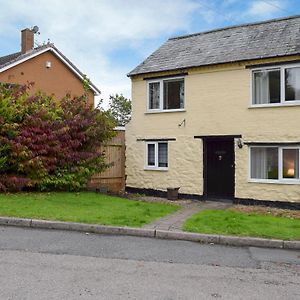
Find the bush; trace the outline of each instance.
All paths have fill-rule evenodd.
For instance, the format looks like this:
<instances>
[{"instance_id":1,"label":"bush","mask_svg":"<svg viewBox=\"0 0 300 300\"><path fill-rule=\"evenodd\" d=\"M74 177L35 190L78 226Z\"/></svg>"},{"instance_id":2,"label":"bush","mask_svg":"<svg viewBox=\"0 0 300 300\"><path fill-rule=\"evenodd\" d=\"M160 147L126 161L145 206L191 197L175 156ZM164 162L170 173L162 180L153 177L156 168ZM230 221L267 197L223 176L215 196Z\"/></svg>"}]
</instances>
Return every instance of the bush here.
<instances>
[{"instance_id":1,"label":"bush","mask_svg":"<svg viewBox=\"0 0 300 300\"><path fill-rule=\"evenodd\" d=\"M87 102L86 95L72 98L68 95L60 101L41 93L30 96L29 91L31 84L24 86L10 86L0 83L0 191L19 190L23 187L32 187L42 190L77 190L83 188L94 173L101 172L108 167L100 147L114 136L114 121L107 113L98 108L94 109Z\"/></svg>"}]
</instances>

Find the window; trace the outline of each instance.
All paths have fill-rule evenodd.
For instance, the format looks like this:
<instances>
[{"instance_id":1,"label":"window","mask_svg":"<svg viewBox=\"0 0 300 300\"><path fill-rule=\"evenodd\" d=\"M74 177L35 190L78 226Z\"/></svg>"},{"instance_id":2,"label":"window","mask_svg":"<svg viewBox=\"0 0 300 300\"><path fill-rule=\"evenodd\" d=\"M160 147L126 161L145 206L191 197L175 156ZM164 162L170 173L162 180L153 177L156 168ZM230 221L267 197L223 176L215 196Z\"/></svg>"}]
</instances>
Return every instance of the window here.
<instances>
[{"instance_id":1,"label":"window","mask_svg":"<svg viewBox=\"0 0 300 300\"><path fill-rule=\"evenodd\" d=\"M149 169L159 169L166 170L168 167L168 143L166 142L147 142L146 145L146 168Z\"/></svg>"},{"instance_id":2,"label":"window","mask_svg":"<svg viewBox=\"0 0 300 300\"><path fill-rule=\"evenodd\" d=\"M300 104L300 66L280 66L282 67L270 68L266 68L259 70L254 70L252 73L252 105L258 106L261 105L274 105L291 104L295 103Z\"/></svg>"},{"instance_id":3,"label":"window","mask_svg":"<svg viewBox=\"0 0 300 300\"><path fill-rule=\"evenodd\" d=\"M180 110L184 109L184 78L171 78L167 79L148 82L148 110L164 111L169 110Z\"/></svg>"},{"instance_id":4,"label":"window","mask_svg":"<svg viewBox=\"0 0 300 300\"><path fill-rule=\"evenodd\" d=\"M262 179L278 179L278 149L276 148L269 148L257 147L251 149L251 178Z\"/></svg>"},{"instance_id":5,"label":"window","mask_svg":"<svg viewBox=\"0 0 300 300\"><path fill-rule=\"evenodd\" d=\"M149 83L149 109L159 109L160 107L160 83L158 82L151 82L153 83Z\"/></svg>"},{"instance_id":6,"label":"window","mask_svg":"<svg viewBox=\"0 0 300 300\"><path fill-rule=\"evenodd\" d=\"M254 72L254 104L258 104L279 103L280 101L280 70L276 69L277 70L267 70Z\"/></svg>"},{"instance_id":7,"label":"window","mask_svg":"<svg viewBox=\"0 0 300 300\"><path fill-rule=\"evenodd\" d=\"M254 146L250 148L250 178L258 181L285 182L285 183L298 181L300 184L299 177L299 147L262 147Z\"/></svg>"},{"instance_id":8,"label":"window","mask_svg":"<svg viewBox=\"0 0 300 300\"><path fill-rule=\"evenodd\" d=\"M286 68L285 71L285 101L293 101L300 100L300 68L298 67L296 68Z\"/></svg>"},{"instance_id":9,"label":"window","mask_svg":"<svg viewBox=\"0 0 300 300\"><path fill-rule=\"evenodd\" d=\"M299 149L284 149L282 150L283 160L283 178L290 178L299 179Z\"/></svg>"}]
</instances>

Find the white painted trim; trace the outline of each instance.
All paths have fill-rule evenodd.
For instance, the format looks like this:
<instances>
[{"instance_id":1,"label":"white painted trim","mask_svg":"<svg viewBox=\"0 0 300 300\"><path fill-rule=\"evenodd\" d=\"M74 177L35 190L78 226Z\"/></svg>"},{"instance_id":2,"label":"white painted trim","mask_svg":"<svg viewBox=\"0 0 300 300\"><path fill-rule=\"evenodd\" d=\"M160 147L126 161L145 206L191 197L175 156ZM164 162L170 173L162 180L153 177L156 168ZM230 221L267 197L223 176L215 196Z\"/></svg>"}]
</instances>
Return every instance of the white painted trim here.
<instances>
[{"instance_id":1,"label":"white painted trim","mask_svg":"<svg viewBox=\"0 0 300 300\"><path fill-rule=\"evenodd\" d=\"M184 109L171 109L169 110L150 110L145 112L145 114L152 114L163 113L167 113L182 112L186 112L186 110Z\"/></svg>"},{"instance_id":2,"label":"white painted trim","mask_svg":"<svg viewBox=\"0 0 300 300\"><path fill-rule=\"evenodd\" d=\"M118 126L114 128L114 130L119 131L125 131L125 126Z\"/></svg>"},{"instance_id":3,"label":"white painted trim","mask_svg":"<svg viewBox=\"0 0 300 300\"><path fill-rule=\"evenodd\" d=\"M249 109L264 108L269 108L282 107L299 106L300 106L300 101L296 100L297 101L285 101L284 103L280 103L264 104L255 104L251 105L251 103L249 107L248 107Z\"/></svg>"},{"instance_id":4,"label":"white painted trim","mask_svg":"<svg viewBox=\"0 0 300 300\"><path fill-rule=\"evenodd\" d=\"M50 50L51 48L50 47L39 51L33 53L33 54L25 56L24 58L11 63L7 65L2 68L0 68L0 73L5 71L24 62L37 56L51 50Z\"/></svg>"},{"instance_id":5,"label":"white painted trim","mask_svg":"<svg viewBox=\"0 0 300 300\"><path fill-rule=\"evenodd\" d=\"M280 68L280 105L285 104L284 100L285 92L285 84L284 69L282 68Z\"/></svg>"},{"instance_id":6,"label":"white painted trim","mask_svg":"<svg viewBox=\"0 0 300 300\"><path fill-rule=\"evenodd\" d=\"M249 75L250 77L250 95L249 104L249 108L253 107L253 90L254 86L253 79L254 81L253 71L251 70Z\"/></svg>"},{"instance_id":7,"label":"white painted trim","mask_svg":"<svg viewBox=\"0 0 300 300\"><path fill-rule=\"evenodd\" d=\"M248 179L248 182L251 183L257 183L272 184L289 185L299 185L300 183L300 181L298 180L278 180L256 179Z\"/></svg>"},{"instance_id":8,"label":"white painted trim","mask_svg":"<svg viewBox=\"0 0 300 300\"><path fill-rule=\"evenodd\" d=\"M251 69L250 76L251 76L250 83L251 88L250 93L250 104L249 108L271 107L295 106L300 106L300 99L296 100L286 101L285 98L285 71L286 69L295 68L300 68L300 64L298 63L294 63L296 64L284 64L280 65L263 67L259 68L255 68ZM253 74L256 72L267 70L277 70L275 69L280 70L280 102L278 103L262 104L253 104L253 100L254 95L253 91L254 87L254 78Z\"/></svg>"},{"instance_id":9,"label":"white painted trim","mask_svg":"<svg viewBox=\"0 0 300 300\"><path fill-rule=\"evenodd\" d=\"M146 106L146 110L145 114L151 113L155 113L174 112L180 112L185 111L186 103L186 85L185 76L178 76L174 77L170 77L162 78L147 80L147 95ZM184 83L184 106L183 108L175 109L163 109L164 91L164 81L170 81L174 80L175 81L179 79L183 79ZM157 109L150 109L149 104L150 106L149 95L150 97L149 88L150 83L159 83L160 89L160 99L159 108Z\"/></svg>"},{"instance_id":10,"label":"white painted trim","mask_svg":"<svg viewBox=\"0 0 300 300\"><path fill-rule=\"evenodd\" d=\"M30 55L25 56L24 58L11 63L7 65L2 68L0 68L0 73L1 73L24 62L31 59L48 51L50 51L54 54L69 68L80 78L83 79L84 77L63 57L62 56L60 53L53 48L51 47L47 47L47 48L40 50L38 50ZM94 86L90 84L89 86L94 92L97 96L99 93L99 91L93 87Z\"/></svg>"},{"instance_id":11,"label":"white painted trim","mask_svg":"<svg viewBox=\"0 0 300 300\"><path fill-rule=\"evenodd\" d=\"M286 149L294 149L299 150L298 155L299 155L298 160L298 167L300 172L300 144L297 148L297 146L287 146L265 145L261 145L259 146L249 146L248 157L248 182L251 183L258 183L279 184L295 184L299 185L300 183L300 175L299 178L283 178L283 150ZM251 149L254 148L277 148L278 152L278 179L263 179L251 178Z\"/></svg>"}]
</instances>

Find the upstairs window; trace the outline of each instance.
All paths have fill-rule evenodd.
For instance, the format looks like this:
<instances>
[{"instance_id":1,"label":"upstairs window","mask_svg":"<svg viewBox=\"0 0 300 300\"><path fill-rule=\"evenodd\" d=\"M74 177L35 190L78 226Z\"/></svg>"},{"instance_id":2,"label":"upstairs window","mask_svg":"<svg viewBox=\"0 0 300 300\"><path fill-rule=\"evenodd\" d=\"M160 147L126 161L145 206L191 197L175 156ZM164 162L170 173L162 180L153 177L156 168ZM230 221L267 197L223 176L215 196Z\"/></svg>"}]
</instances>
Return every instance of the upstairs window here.
<instances>
[{"instance_id":1,"label":"upstairs window","mask_svg":"<svg viewBox=\"0 0 300 300\"><path fill-rule=\"evenodd\" d=\"M167 170L168 168L168 143L166 142L147 142L146 145L146 168L149 169Z\"/></svg>"},{"instance_id":2,"label":"upstairs window","mask_svg":"<svg viewBox=\"0 0 300 300\"><path fill-rule=\"evenodd\" d=\"M252 104L263 104L276 103L280 103L280 69L276 69L274 70L266 70L254 72L253 77L254 75L254 103Z\"/></svg>"},{"instance_id":3,"label":"upstairs window","mask_svg":"<svg viewBox=\"0 0 300 300\"><path fill-rule=\"evenodd\" d=\"M160 109L160 83L158 82L151 82L153 83L149 83L149 109Z\"/></svg>"},{"instance_id":4,"label":"upstairs window","mask_svg":"<svg viewBox=\"0 0 300 300\"><path fill-rule=\"evenodd\" d=\"M294 68L286 68L285 71L285 101L295 101L300 100L300 67L296 67Z\"/></svg>"},{"instance_id":5,"label":"upstairs window","mask_svg":"<svg viewBox=\"0 0 300 300\"><path fill-rule=\"evenodd\" d=\"M171 79L157 80L148 82L148 111L159 111L176 110L180 110L184 109L184 78L169 78Z\"/></svg>"},{"instance_id":6,"label":"upstairs window","mask_svg":"<svg viewBox=\"0 0 300 300\"><path fill-rule=\"evenodd\" d=\"M282 67L270 68L266 68L259 70L254 70L252 73L252 105L256 106L263 105L268 105L295 104L300 104L300 66L280 66Z\"/></svg>"}]
</instances>

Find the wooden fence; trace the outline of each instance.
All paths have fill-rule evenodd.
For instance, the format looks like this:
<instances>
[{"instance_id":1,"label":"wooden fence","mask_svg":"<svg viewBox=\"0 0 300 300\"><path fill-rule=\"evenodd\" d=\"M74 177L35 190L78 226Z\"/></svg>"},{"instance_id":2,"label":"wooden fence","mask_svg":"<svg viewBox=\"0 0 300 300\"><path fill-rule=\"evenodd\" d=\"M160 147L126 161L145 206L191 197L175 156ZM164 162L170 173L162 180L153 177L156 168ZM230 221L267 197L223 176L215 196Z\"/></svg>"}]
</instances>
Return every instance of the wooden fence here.
<instances>
[{"instance_id":1,"label":"wooden fence","mask_svg":"<svg viewBox=\"0 0 300 300\"><path fill-rule=\"evenodd\" d=\"M102 173L94 175L91 179L88 186L90 189L94 189L116 193L124 192L125 188L125 130L116 128L117 136L112 139L109 144L103 147L103 151L105 151L106 162L113 165Z\"/></svg>"}]
</instances>

